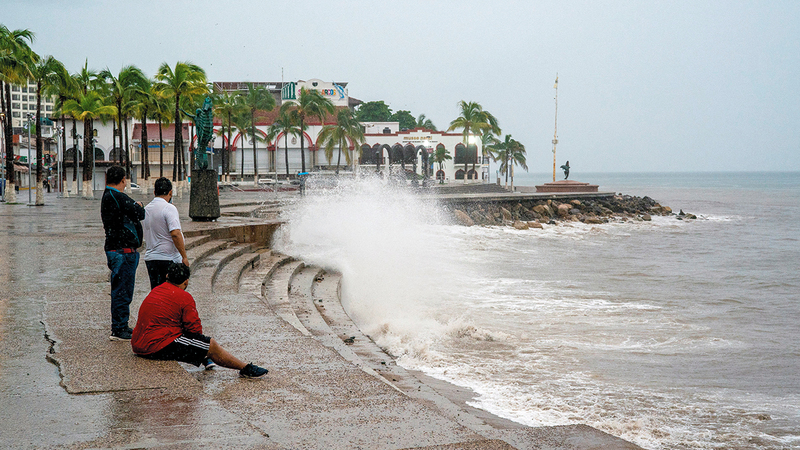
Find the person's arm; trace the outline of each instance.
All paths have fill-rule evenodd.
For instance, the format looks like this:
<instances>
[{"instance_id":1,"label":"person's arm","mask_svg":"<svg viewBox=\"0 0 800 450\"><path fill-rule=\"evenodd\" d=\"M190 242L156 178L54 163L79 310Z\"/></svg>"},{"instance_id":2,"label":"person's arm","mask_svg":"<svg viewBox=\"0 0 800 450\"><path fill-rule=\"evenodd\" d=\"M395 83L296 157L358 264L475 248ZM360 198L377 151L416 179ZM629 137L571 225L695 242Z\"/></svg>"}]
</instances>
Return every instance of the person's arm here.
<instances>
[{"instance_id":1,"label":"person's arm","mask_svg":"<svg viewBox=\"0 0 800 450\"><path fill-rule=\"evenodd\" d=\"M190 265L187 254L185 248L185 243L184 238L182 234L181 229L173 229L170 233L172 240L176 248L179 252L182 258L182 262L185 266L189 267Z\"/></svg>"},{"instance_id":2,"label":"person's arm","mask_svg":"<svg viewBox=\"0 0 800 450\"><path fill-rule=\"evenodd\" d=\"M187 293L188 299L186 300L182 309L182 315L181 319L182 323L182 329L195 333L198 333L202 334L202 327L200 318L196 309L196 305L193 298Z\"/></svg>"}]
</instances>

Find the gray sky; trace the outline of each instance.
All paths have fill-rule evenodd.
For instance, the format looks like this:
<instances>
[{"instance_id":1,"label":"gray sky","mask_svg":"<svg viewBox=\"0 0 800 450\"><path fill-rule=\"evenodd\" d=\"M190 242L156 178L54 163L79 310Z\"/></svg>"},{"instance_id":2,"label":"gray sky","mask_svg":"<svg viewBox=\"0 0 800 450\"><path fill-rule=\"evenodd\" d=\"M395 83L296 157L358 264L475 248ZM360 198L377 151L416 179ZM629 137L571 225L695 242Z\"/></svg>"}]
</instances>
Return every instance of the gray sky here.
<instances>
[{"instance_id":1,"label":"gray sky","mask_svg":"<svg viewBox=\"0 0 800 450\"><path fill-rule=\"evenodd\" d=\"M29 28L38 35L33 47L40 55L53 54L74 73L88 57L89 68L119 70L123 65L135 64L152 76L162 62L190 61L206 69L210 81L280 81L282 67L286 81L311 78L349 82L349 95L365 101L384 100L395 110L409 109L415 116L424 113L442 130L458 115L459 100L477 101L497 117L504 132L526 145L531 172L552 172L552 143L554 120L553 81L559 76L558 165L569 159L574 172L800 170L800 1L507 1L347 2L313 1L273 2L245 1L87 1L3 0L1 22L10 28Z\"/></svg>"}]
</instances>

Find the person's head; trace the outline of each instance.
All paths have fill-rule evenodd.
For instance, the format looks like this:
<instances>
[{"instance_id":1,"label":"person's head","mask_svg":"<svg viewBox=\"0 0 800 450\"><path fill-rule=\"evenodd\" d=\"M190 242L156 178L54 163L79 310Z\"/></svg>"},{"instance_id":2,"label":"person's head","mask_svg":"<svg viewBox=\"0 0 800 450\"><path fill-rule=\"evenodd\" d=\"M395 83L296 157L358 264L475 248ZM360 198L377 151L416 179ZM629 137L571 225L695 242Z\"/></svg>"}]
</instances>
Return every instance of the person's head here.
<instances>
[{"instance_id":1,"label":"person's head","mask_svg":"<svg viewBox=\"0 0 800 450\"><path fill-rule=\"evenodd\" d=\"M168 269L166 278L168 282L184 289L187 287L190 274L190 268L182 263L172 263Z\"/></svg>"},{"instance_id":2,"label":"person's head","mask_svg":"<svg viewBox=\"0 0 800 450\"><path fill-rule=\"evenodd\" d=\"M107 169L106 174L106 184L110 186L115 186L121 184L126 178L126 173L124 168L118 165L113 165Z\"/></svg>"},{"instance_id":3,"label":"person's head","mask_svg":"<svg viewBox=\"0 0 800 450\"><path fill-rule=\"evenodd\" d=\"M170 180L165 177L161 177L156 180L154 186L154 196L165 196L169 194L172 190L172 184Z\"/></svg>"}]
</instances>

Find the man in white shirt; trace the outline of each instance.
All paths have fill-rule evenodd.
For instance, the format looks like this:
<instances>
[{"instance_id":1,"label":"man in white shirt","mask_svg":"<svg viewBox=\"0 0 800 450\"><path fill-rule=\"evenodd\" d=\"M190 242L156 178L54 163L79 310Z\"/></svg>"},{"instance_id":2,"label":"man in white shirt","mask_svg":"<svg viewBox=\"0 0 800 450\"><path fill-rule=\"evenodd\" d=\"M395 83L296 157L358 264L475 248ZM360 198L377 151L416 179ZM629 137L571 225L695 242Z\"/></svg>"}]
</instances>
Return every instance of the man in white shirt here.
<instances>
[{"instance_id":1,"label":"man in white shirt","mask_svg":"<svg viewBox=\"0 0 800 450\"><path fill-rule=\"evenodd\" d=\"M152 289L166 281L166 275L171 263L182 263L188 267L189 261L187 256L177 208L170 203L172 198L172 184L168 178L161 177L154 183L154 190L155 198L145 207L144 236L146 243L145 261Z\"/></svg>"}]
</instances>

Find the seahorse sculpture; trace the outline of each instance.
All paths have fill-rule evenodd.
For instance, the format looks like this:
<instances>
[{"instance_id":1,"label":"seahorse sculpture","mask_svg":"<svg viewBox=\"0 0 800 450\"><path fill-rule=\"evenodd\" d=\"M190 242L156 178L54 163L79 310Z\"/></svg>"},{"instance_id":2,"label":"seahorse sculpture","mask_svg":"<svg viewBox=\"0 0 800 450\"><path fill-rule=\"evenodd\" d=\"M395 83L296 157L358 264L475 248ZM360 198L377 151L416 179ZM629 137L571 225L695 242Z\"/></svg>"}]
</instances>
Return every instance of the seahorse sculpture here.
<instances>
[{"instance_id":1,"label":"seahorse sculpture","mask_svg":"<svg viewBox=\"0 0 800 450\"><path fill-rule=\"evenodd\" d=\"M183 113L192 119L195 125L197 134L197 145L194 151L195 159L199 169L208 169L208 158L206 152L209 143L213 138L213 105L210 97L206 97L201 108L197 108L194 115L182 110Z\"/></svg>"}]
</instances>

